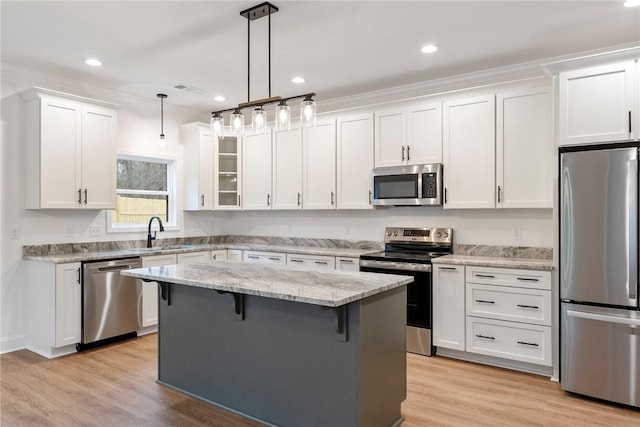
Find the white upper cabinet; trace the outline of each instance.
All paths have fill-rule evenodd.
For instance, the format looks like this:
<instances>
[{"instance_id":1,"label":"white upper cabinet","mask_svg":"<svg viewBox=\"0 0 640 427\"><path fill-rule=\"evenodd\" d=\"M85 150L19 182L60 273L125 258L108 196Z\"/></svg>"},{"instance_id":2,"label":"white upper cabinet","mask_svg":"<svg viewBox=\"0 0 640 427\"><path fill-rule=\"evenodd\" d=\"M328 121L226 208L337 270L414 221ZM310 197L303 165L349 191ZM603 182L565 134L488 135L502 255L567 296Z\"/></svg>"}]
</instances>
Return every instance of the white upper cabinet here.
<instances>
[{"instance_id":1,"label":"white upper cabinet","mask_svg":"<svg viewBox=\"0 0 640 427\"><path fill-rule=\"evenodd\" d=\"M406 138L406 117L405 108L394 108L375 112L375 128L374 132L375 144L375 158L374 163L375 167L392 166L406 164L407 155Z\"/></svg>"},{"instance_id":2,"label":"white upper cabinet","mask_svg":"<svg viewBox=\"0 0 640 427\"><path fill-rule=\"evenodd\" d=\"M337 118L337 209L372 209L372 171L374 160L373 114L369 113L355 116Z\"/></svg>"},{"instance_id":3,"label":"white upper cabinet","mask_svg":"<svg viewBox=\"0 0 640 427\"><path fill-rule=\"evenodd\" d=\"M24 94L26 118L25 139L25 151L26 209L53 208L67 208L114 209L116 202L116 148L117 114L115 109L108 104L78 97L45 90L36 89Z\"/></svg>"},{"instance_id":4,"label":"white upper cabinet","mask_svg":"<svg viewBox=\"0 0 640 427\"><path fill-rule=\"evenodd\" d=\"M302 128L292 128L291 130L281 131L274 131L273 154L273 209L302 209L303 197L303 153Z\"/></svg>"},{"instance_id":5,"label":"white upper cabinet","mask_svg":"<svg viewBox=\"0 0 640 427\"><path fill-rule=\"evenodd\" d=\"M336 209L336 125L335 119L319 121L315 127L304 128L303 149L303 209Z\"/></svg>"},{"instance_id":6,"label":"white upper cabinet","mask_svg":"<svg viewBox=\"0 0 640 427\"><path fill-rule=\"evenodd\" d=\"M181 138L184 149L183 153L184 163L184 194L183 198L184 206L184 210L212 210L214 205L213 179L214 159L214 139L207 124L201 123L191 123L180 126Z\"/></svg>"},{"instance_id":7,"label":"white upper cabinet","mask_svg":"<svg viewBox=\"0 0 640 427\"><path fill-rule=\"evenodd\" d=\"M495 208L495 95L483 96L444 102L443 107L443 137L444 208Z\"/></svg>"},{"instance_id":8,"label":"white upper cabinet","mask_svg":"<svg viewBox=\"0 0 640 427\"><path fill-rule=\"evenodd\" d=\"M569 145L628 140L638 135L638 120L637 101L638 89L636 75L636 64L633 60L624 62L559 73L559 106L558 119L559 137L558 142L560 146Z\"/></svg>"},{"instance_id":9,"label":"white upper cabinet","mask_svg":"<svg viewBox=\"0 0 640 427\"><path fill-rule=\"evenodd\" d=\"M243 140L243 193L242 208L246 210L263 210L272 208L272 133L270 128L266 133L246 135Z\"/></svg>"},{"instance_id":10,"label":"white upper cabinet","mask_svg":"<svg viewBox=\"0 0 640 427\"><path fill-rule=\"evenodd\" d=\"M496 168L497 181L496 196L496 206L500 208L552 208L552 161L553 147L552 124L552 100L550 87L544 87L497 94L496 135L497 163Z\"/></svg>"},{"instance_id":11,"label":"white upper cabinet","mask_svg":"<svg viewBox=\"0 0 640 427\"><path fill-rule=\"evenodd\" d=\"M431 101L429 102L412 105L407 108L407 147L406 152L407 164L415 164L442 163L442 104L439 100L435 102Z\"/></svg>"},{"instance_id":12,"label":"white upper cabinet","mask_svg":"<svg viewBox=\"0 0 640 427\"><path fill-rule=\"evenodd\" d=\"M242 179L241 168L241 152L239 140L235 137L225 137L214 140L214 161L215 165L213 174L214 178L214 209L219 210L236 210L241 208L241 183Z\"/></svg>"},{"instance_id":13,"label":"white upper cabinet","mask_svg":"<svg viewBox=\"0 0 640 427\"><path fill-rule=\"evenodd\" d=\"M375 167L410 165L442 162L442 115L441 102L430 101L426 103L412 104L407 107L397 107L375 112Z\"/></svg>"}]
</instances>

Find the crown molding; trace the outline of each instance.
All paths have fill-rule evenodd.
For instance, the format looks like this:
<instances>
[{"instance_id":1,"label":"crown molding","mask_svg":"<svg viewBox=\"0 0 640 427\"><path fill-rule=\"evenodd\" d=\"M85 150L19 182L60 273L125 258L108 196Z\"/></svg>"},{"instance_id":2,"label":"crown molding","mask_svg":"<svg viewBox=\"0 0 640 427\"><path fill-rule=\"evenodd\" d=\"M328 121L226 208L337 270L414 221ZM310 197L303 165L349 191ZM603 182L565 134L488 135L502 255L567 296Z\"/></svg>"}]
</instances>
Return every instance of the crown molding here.
<instances>
[{"instance_id":1,"label":"crown molding","mask_svg":"<svg viewBox=\"0 0 640 427\"><path fill-rule=\"evenodd\" d=\"M335 112L391 102L411 100L433 95L487 87L513 82L530 80L542 78L550 79L560 71L566 69L594 65L600 63L636 58L640 58L640 47L636 44L628 44L601 49L561 56L474 72L404 85L342 97L318 101L318 107L325 111Z\"/></svg>"}]
</instances>

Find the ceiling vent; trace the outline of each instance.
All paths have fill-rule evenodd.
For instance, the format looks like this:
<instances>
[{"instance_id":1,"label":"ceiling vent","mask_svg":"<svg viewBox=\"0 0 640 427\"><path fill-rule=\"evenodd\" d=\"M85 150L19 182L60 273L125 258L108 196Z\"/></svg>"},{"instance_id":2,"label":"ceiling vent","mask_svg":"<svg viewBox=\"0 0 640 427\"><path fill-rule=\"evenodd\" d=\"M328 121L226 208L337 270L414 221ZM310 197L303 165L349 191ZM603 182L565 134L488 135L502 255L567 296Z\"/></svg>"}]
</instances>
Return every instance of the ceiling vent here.
<instances>
[{"instance_id":1,"label":"ceiling vent","mask_svg":"<svg viewBox=\"0 0 640 427\"><path fill-rule=\"evenodd\" d=\"M190 93L200 95L205 95L208 93L203 89L197 88L197 87L182 85L175 85L174 88Z\"/></svg>"}]
</instances>

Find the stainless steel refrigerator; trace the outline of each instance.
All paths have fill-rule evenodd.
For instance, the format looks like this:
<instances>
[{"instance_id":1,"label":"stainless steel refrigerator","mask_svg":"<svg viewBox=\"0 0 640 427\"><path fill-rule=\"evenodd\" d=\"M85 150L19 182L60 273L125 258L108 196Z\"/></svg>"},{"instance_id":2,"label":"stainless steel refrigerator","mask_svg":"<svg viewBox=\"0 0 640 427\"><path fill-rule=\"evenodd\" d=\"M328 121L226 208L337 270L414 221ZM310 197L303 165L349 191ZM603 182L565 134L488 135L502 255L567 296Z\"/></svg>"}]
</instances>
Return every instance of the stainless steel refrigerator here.
<instances>
[{"instance_id":1,"label":"stainless steel refrigerator","mask_svg":"<svg viewBox=\"0 0 640 427\"><path fill-rule=\"evenodd\" d=\"M638 292L638 146L625 143L623 147L611 145L560 150L560 272L561 324L560 373L561 385L564 390L629 405L640 406L640 318Z\"/></svg>"}]
</instances>

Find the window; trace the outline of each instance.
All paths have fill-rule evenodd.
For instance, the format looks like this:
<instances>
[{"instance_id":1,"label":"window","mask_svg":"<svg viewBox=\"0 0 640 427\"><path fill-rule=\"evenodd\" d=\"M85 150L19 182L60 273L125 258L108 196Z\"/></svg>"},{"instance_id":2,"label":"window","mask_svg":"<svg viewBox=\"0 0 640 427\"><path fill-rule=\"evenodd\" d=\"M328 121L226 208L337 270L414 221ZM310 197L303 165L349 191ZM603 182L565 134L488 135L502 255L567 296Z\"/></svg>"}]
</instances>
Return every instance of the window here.
<instances>
[{"instance_id":1,"label":"window","mask_svg":"<svg viewBox=\"0 0 640 427\"><path fill-rule=\"evenodd\" d=\"M175 186L175 160L140 157L120 154L117 160L117 186L116 209L110 213L108 220L110 231L129 231L146 227L150 218L155 215L160 217L165 226L177 226L177 217Z\"/></svg>"}]
</instances>

